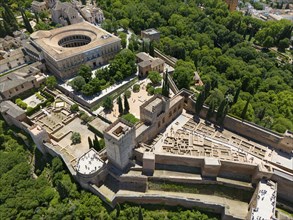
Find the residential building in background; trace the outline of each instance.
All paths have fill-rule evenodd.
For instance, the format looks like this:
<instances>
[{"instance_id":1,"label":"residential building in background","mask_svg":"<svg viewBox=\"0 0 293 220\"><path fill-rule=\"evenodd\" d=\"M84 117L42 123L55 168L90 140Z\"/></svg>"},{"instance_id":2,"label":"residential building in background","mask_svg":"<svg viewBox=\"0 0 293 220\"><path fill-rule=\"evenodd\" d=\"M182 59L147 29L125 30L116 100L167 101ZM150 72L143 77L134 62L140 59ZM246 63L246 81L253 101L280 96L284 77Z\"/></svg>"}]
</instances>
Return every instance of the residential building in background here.
<instances>
[{"instance_id":1,"label":"residential building in background","mask_svg":"<svg viewBox=\"0 0 293 220\"><path fill-rule=\"evenodd\" d=\"M47 7L47 3L45 2L33 1L31 5L32 9L34 13L39 13L47 10L48 9Z\"/></svg>"},{"instance_id":2,"label":"residential building in background","mask_svg":"<svg viewBox=\"0 0 293 220\"><path fill-rule=\"evenodd\" d=\"M141 31L141 38L145 38L151 40L151 41L153 40L157 41L155 40L160 40L160 34L156 29L150 28L152 29L148 29Z\"/></svg>"}]
</instances>

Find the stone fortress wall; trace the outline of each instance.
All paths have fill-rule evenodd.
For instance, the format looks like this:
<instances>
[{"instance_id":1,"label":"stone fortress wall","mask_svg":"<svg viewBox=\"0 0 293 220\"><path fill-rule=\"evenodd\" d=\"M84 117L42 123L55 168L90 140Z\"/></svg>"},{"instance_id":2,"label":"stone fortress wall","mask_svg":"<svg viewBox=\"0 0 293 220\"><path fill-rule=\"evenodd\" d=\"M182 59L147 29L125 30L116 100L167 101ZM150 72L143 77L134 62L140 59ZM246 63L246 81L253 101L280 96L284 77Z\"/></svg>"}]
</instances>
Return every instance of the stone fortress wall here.
<instances>
[{"instance_id":1,"label":"stone fortress wall","mask_svg":"<svg viewBox=\"0 0 293 220\"><path fill-rule=\"evenodd\" d=\"M161 165L169 165L196 168L199 172L200 176L198 180L193 180L182 178L169 177L168 181L187 183L199 183L222 184L231 186L237 188L248 188L251 183L256 183L263 178L267 178L272 180L278 182L278 198L291 202L293 202L293 195L289 193L293 187L292 170L291 174L274 169L269 166L265 166L243 162L239 162L216 159L209 160L204 157L163 154L157 153L152 157L144 158L144 153L134 149L133 157L143 165L137 171L143 171L144 167L144 160L148 158L148 165L153 163L154 167ZM71 164L70 158L63 155L61 149L48 142L42 144L42 139L46 139L49 137L38 132L34 133L30 132L31 135L36 137L37 146L43 145L44 150L54 156L60 156L67 165L72 174L83 187L101 196L106 201L110 201L114 204L121 201L131 201L141 203L143 200L155 203L178 204L186 206L190 205L202 207L207 207L219 212L228 219L238 219L225 212L229 209L216 203L210 204L200 201L195 201L181 197L152 196L148 195L140 196L131 196L115 195L111 198L105 197L98 187L106 181L107 176L110 175L115 178L118 183L118 187L123 190L134 190L143 189L147 192L147 184L148 180L155 177L144 175L136 175L132 173L123 174L117 176L110 167L104 166L98 173L98 175L79 175ZM137 145L142 141L152 139L163 130L167 127L167 125L179 116L183 108L188 111L192 112L194 103L187 91L182 91L165 104L161 102L158 95L142 106L142 113L146 110L145 118L144 122L150 122L140 126L145 126L141 133L137 135L138 129L134 133ZM272 146L278 149L279 145L273 144L282 142L282 135L276 136L279 140L272 138L275 134L271 133L235 119L236 123L235 127L239 126L240 130L236 132L231 125L226 124L230 121L225 120L225 126L239 134L248 134L256 129L260 132L266 132L262 135ZM9 122L18 125L24 119L21 119ZM155 113L157 117L148 114L148 111ZM206 109L204 109L201 114L205 117ZM227 182L221 182L221 179L227 179ZM246 187L241 183L249 184ZM263 143L261 140L256 141ZM9 116L7 114L4 118Z\"/></svg>"},{"instance_id":2,"label":"stone fortress wall","mask_svg":"<svg viewBox=\"0 0 293 220\"><path fill-rule=\"evenodd\" d=\"M283 135L277 133L254 124L246 121L242 121L234 117L227 115L224 121L224 128L242 136L253 140L257 142L288 153L291 153L293 149L293 140L292 135L289 131ZM195 107L195 101L192 97L191 93L185 90L183 94L184 94L186 98L185 103L186 101L185 109L191 113L195 114L194 105ZM205 119L208 110L208 106L204 106L200 113L200 117ZM211 122L215 122L215 117L211 117Z\"/></svg>"}]
</instances>

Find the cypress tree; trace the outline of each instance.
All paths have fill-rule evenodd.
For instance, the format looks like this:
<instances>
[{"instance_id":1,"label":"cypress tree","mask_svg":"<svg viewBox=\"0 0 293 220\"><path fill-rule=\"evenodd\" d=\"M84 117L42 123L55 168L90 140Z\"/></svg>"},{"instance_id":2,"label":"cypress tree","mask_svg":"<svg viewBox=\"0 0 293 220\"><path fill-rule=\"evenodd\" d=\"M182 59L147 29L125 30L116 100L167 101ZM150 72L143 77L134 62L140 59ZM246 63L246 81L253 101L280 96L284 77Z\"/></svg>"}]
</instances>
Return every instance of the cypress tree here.
<instances>
[{"instance_id":1,"label":"cypress tree","mask_svg":"<svg viewBox=\"0 0 293 220\"><path fill-rule=\"evenodd\" d=\"M163 83L162 91L162 95L168 98L169 98L169 89L168 74L167 76L168 72L167 70L166 70Z\"/></svg>"},{"instance_id":2,"label":"cypress tree","mask_svg":"<svg viewBox=\"0 0 293 220\"><path fill-rule=\"evenodd\" d=\"M139 212L138 220L143 220L143 216L141 208L141 207L140 205Z\"/></svg>"},{"instance_id":3,"label":"cypress tree","mask_svg":"<svg viewBox=\"0 0 293 220\"><path fill-rule=\"evenodd\" d=\"M195 110L196 114L199 115L204 103L205 95L205 91L203 90L199 95L196 101Z\"/></svg>"},{"instance_id":4,"label":"cypress tree","mask_svg":"<svg viewBox=\"0 0 293 220\"><path fill-rule=\"evenodd\" d=\"M35 13L36 24L37 23L39 23L39 18L38 13Z\"/></svg>"},{"instance_id":5,"label":"cypress tree","mask_svg":"<svg viewBox=\"0 0 293 220\"><path fill-rule=\"evenodd\" d=\"M6 14L2 14L2 16L3 20L4 20L8 23L12 33L14 31L17 30L18 30L18 26L17 21L13 13L8 5L9 4L5 4L3 5L5 13Z\"/></svg>"},{"instance_id":6,"label":"cypress tree","mask_svg":"<svg viewBox=\"0 0 293 220\"><path fill-rule=\"evenodd\" d=\"M93 148L93 143L90 137L88 137L89 148Z\"/></svg>"},{"instance_id":7,"label":"cypress tree","mask_svg":"<svg viewBox=\"0 0 293 220\"><path fill-rule=\"evenodd\" d=\"M25 13L25 11L21 10L21 13L23 20L25 26L27 31L30 33L33 33L33 30Z\"/></svg>"},{"instance_id":8,"label":"cypress tree","mask_svg":"<svg viewBox=\"0 0 293 220\"><path fill-rule=\"evenodd\" d=\"M223 126L225 117L227 114L229 109L229 105L227 103L224 108L223 113L220 118L218 123L219 123L220 126Z\"/></svg>"},{"instance_id":9,"label":"cypress tree","mask_svg":"<svg viewBox=\"0 0 293 220\"><path fill-rule=\"evenodd\" d=\"M250 103L250 98L249 98L246 103L241 114L242 121L243 120L244 120L248 109L249 101Z\"/></svg>"},{"instance_id":10,"label":"cypress tree","mask_svg":"<svg viewBox=\"0 0 293 220\"><path fill-rule=\"evenodd\" d=\"M13 13L8 5L9 4L3 4L4 10L6 14L7 17L5 17L11 21L16 21L16 19Z\"/></svg>"},{"instance_id":11,"label":"cypress tree","mask_svg":"<svg viewBox=\"0 0 293 220\"><path fill-rule=\"evenodd\" d=\"M93 142L94 149L97 149L95 150L100 151L101 150L100 146L99 141L96 135L95 134L95 138Z\"/></svg>"},{"instance_id":12,"label":"cypress tree","mask_svg":"<svg viewBox=\"0 0 293 220\"><path fill-rule=\"evenodd\" d=\"M266 110L265 106L259 114L259 118L261 122L263 118L264 118Z\"/></svg>"},{"instance_id":13,"label":"cypress tree","mask_svg":"<svg viewBox=\"0 0 293 220\"><path fill-rule=\"evenodd\" d=\"M211 83L208 81L205 85L204 92L205 90L205 98L203 99L205 99L209 96L211 87Z\"/></svg>"},{"instance_id":14,"label":"cypress tree","mask_svg":"<svg viewBox=\"0 0 293 220\"><path fill-rule=\"evenodd\" d=\"M3 38L7 35L7 33L4 27L0 21L0 37Z\"/></svg>"},{"instance_id":15,"label":"cypress tree","mask_svg":"<svg viewBox=\"0 0 293 220\"><path fill-rule=\"evenodd\" d=\"M154 57L154 46L153 41L150 41L149 46L149 54Z\"/></svg>"},{"instance_id":16,"label":"cypress tree","mask_svg":"<svg viewBox=\"0 0 293 220\"><path fill-rule=\"evenodd\" d=\"M128 99L127 98L125 94L124 95L124 111L126 115L128 113L130 108L129 107Z\"/></svg>"},{"instance_id":17,"label":"cypress tree","mask_svg":"<svg viewBox=\"0 0 293 220\"><path fill-rule=\"evenodd\" d=\"M216 117L216 121L220 124L221 123L219 123L221 118L222 118L226 104L226 100L224 99L220 104L220 105L217 111Z\"/></svg>"},{"instance_id":18,"label":"cypress tree","mask_svg":"<svg viewBox=\"0 0 293 220\"><path fill-rule=\"evenodd\" d=\"M211 87L212 91L214 88L218 88L218 83L217 79L213 78L211 83Z\"/></svg>"},{"instance_id":19,"label":"cypress tree","mask_svg":"<svg viewBox=\"0 0 293 220\"><path fill-rule=\"evenodd\" d=\"M142 42L142 52L145 52L145 43L143 39Z\"/></svg>"},{"instance_id":20,"label":"cypress tree","mask_svg":"<svg viewBox=\"0 0 293 220\"><path fill-rule=\"evenodd\" d=\"M12 37L13 33L13 32L6 20L3 20L3 23L5 31L7 35L11 35Z\"/></svg>"},{"instance_id":21,"label":"cypress tree","mask_svg":"<svg viewBox=\"0 0 293 220\"><path fill-rule=\"evenodd\" d=\"M206 116L206 120L210 120L210 117L211 119L214 113L215 108L214 101L212 101L211 105L210 105Z\"/></svg>"},{"instance_id":22,"label":"cypress tree","mask_svg":"<svg viewBox=\"0 0 293 220\"><path fill-rule=\"evenodd\" d=\"M241 86L239 86L234 96L233 100L233 104L235 104L238 100L241 89Z\"/></svg>"},{"instance_id":23,"label":"cypress tree","mask_svg":"<svg viewBox=\"0 0 293 220\"><path fill-rule=\"evenodd\" d=\"M121 208L119 203L117 203L116 210L116 217L117 219L120 215Z\"/></svg>"},{"instance_id":24,"label":"cypress tree","mask_svg":"<svg viewBox=\"0 0 293 220\"><path fill-rule=\"evenodd\" d=\"M120 96L118 98L118 108L120 115L123 115L123 111L122 100Z\"/></svg>"}]
</instances>

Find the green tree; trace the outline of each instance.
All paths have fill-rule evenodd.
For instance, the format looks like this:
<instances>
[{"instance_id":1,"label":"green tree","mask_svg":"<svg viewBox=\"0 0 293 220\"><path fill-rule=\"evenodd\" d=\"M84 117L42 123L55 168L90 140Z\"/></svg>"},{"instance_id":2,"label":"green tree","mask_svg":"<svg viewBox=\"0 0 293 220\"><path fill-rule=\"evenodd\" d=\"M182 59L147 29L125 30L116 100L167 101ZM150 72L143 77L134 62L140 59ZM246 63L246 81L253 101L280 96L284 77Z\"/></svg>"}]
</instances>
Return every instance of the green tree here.
<instances>
[{"instance_id":1,"label":"green tree","mask_svg":"<svg viewBox=\"0 0 293 220\"><path fill-rule=\"evenodd\" d=\"M73 113L75 113L79 111L79 107L78 104L74 104L70 106L70 111Z\"/></svg>"},{"instance_id":2,"label":"green tree","mask_svg":"<svg viewBox=\"0 0 293 220\"><path fill-rule=\"evenodd\" d=\"M96 151L100 151L101 149L100 143L96 135L95 136L93 143L94 148Z\"/></svg>"},{"instance_id":3,"label":"green tree","mask_svg":"<svg viewBox=\"0 0 293 220\"><path fill-rule=\"evenodd\" d=\"M78 76L76 77L70 82L69 83L70 87L71 85L72 87L75 91L80 91L86 83L84 78L82 76Z\"/></svg>"},{"instance_id":4,"label":"green tree","mask_svg":"<svg viewBox=\"0 0 293 220\"><path fill-rule=\"evenodd\" d=\"M116 210L116 220L120 215L121 208L119 203L117 203Z\"/></svg>"},{"instance_id":5,"label":"green tree","mask_svg":"<svg viewBox=\"0 0 293 220\"><path fill-rule=\"evenodd\" d=\"M137 92L136 93L140 91L140 85L139 84L135 84L133 87L133 92Z\"/></svg>"},{"instance_id":6,"label":"green tree","mask_svg":"<svg viewBox=\"0 0 293 220\"><path fill-rule=\"evenodd\" d=\"M205 84L204 91L205 91L205 95L204 99L206 99L210 94L211 85L209 81Z\"/></svg>"},{"instance_id":7,"label":"green tree","mask_svg":"<svg viewBox=\"0 0 293 220\"><path fill-rule=\"evenodd\" d=\"M241 116L246 104L246 102L240 99L231 107L230 112L231 113L236 116L240 118L242 118ZM247 113L246 111L245 118L243 118L249 121L254 121L254 109L253 109L251 104L249 102L247 109Z\"/></svg>"},{"instance_id":8,"label":"green tree","mask_svg":"<svg viewBox=\"0 0 293 220\"><path fill-rule=\"evenodd\" d=\"M168 98L169 98L169 86L168 75L168 71L166 71L164 77L163 85L162 90L162 95Z\"/></svg>"},{"instance_id":9,"label":"green tree","mask_svg":"<svg viewBox=\"0 0 293 220\"><path fill-rule=\"evenodd\" d=\"M124 94L128 99L131 97L131 91L130 90L126 90ZM135 85L134 84L134 86L135 86Z\"/></svg>"},{"instance_id":10,"label":"green tree","mask_svg":"<svg viewBox=\"0 0 293 220\"><path fill-rule=\"evenodd\" d=\"M88 137L89 149L90 147L90 149L94 147L93 143L90 137Z\"/></svg>"},{"instance_id":11,"label":"green tree","mask_svg":"<svg viewBox=\"0 0 293 220\"><path fill-rule=\"evenodd\" d=\"M122 100L120 96L119 96L117 100L118 105L118 109L121 116L122 115L124 111L123 109Z\"/></svg>"},{"instance_id":12,"label":"green tree","mask_svg":"<svg viewBox=\"0 0 293 220\"><path fill-rule=\"evenodd\" d=\"M249 98L246 103L241 114L242 121L243 120L246 118L246 114L248 109L249 101L250 103L250 98Z\"/></svg>"},{"instance_id":13,"label":"green tree","mask_svg":"<svg viewBox=\"0 0 293 220\"><path fill-rule=\"evenodd\" d=\"M129 19L125 18L124 18L120 20L119 19L119 23L122 28L126 31L128 29L129 25Z\"/></svg>"},{"instance_id":14,"label":"green tree","mask_svg":"<svg viewBox=\"0 0 293 220\"><path fill-rule=\"evenodd\" d=\"M25 12L22 8L21 11L20 9L23 20L26 30L30 33L33 33L33 29L32 28Z\"/></svg>"},{"instance_id":15,"label":"green tree","mask_svg":"<svg viewBox=\"0 0 293 220\"><path fill-rule=\"evenodd\" d=\"M150 71L148 75L148 77L152 83L152 84L156 85L160 83L162 79L161 74L156 71Z\"/></svg>"},{"instance_id":16,"label":"green tree","mask_svg":"<svg viewBox=\"0 0 293 220\"><path fill-rule=\"evenodd\" d=\"M221 124L220 122L222 121L225 109L225 108L227 104L225 99L224 98L217 110L216 119L217 122L220 126Z\"/></svg>"},{"instance_id":17,"label":"green tree","mask_svg":"<svg viewBox=\"0 0 293 220\"><path fill-rule=\"evenodd\" d=\"M189 69L181 66L177 68L176 67L173 76L175 83L177 86L179 90L183 88L188 89L190 88L190 85L192 77L193 71Z\"/></svg>"},{"instance_id":18,"label":"green tree","mask_svg":"<svg viewBox=\"0 0 293 220\"><path fill-rule=\"evenodd\" d=\"M271 36L267 36L264 42L263 41L263 45L265 48L269 48L273 46L274 44L274 40Z\"/></svg>"},{"instance_id":19,"label":"green tree","mask_svg":"<svg viewBox=\"0 0 293 220\"><path fill-rule=\"evenodd\" d=\"M238 100L241 89L241 86L239 86L238 89L237 89L233 99L233 104L235 104Z\"/></svg>"},{"instance_id":20,"label":"green tree","mask_svg":"<svg viewBox=\"0 0 293 220\"><path fill-rule=\"evenodd\" d=\"M108 98L107 96L103 103L103 106L106 111L112 111L113 109L113 102L111 98L111 97L108 96Z\"/></svg>"},{"instance_id":21,"label":"green tree","mask_svg":"<svg viewBox=\"0 0 293 220\"><path fill-rule=\"evenodd\" d=\"M129 105L127 97L126 97L124 93L124 112L125 114L129 113L130 108Z\"/></svg>"},{"instance_id":22,"label":"green tree","mask_svg":"<svg viewBox=\"0 0 293 220\"><path fill-rule=\"evenodd\" d=\"M290 44L290 40L287 38L283 38L285 39L281 39L278 44L278 49L281 51L285 51L285 49L289 47Z\"/></svg>"},{"instance_id":23,"label":"green tree","mask_svg":"<svg viewBox=\"0 0 293 220\"><path fill-rule=\"evenodd\" d=\"M92 78L92 74L90 66L89 66L85 64L81 65L78 71L78 75L84 78L86 83L89 83Z\"/></svg>"},{"instance_id":24,"label":"green tree","mask_svg":"<svg viewBox=\"0 0 293 220\"><path fill-rule=\"evenodd\" d=\"M140 205L139 210L138 220L143 220L143 215L142 210Z\"/></svg>"},{"instance_id":25,"label":"green tree","mask_svg":"<svg viewBox=\"0 0 293 220\"><path fill-rule=\"evenodd\" d=\"M77 132L73 132L71 136L71 138L72 144L76 144L81 143L81 137L80 133Z\"/></svg>"},{"instance_id":26,"label":"green tree","mask_svg":"<svg viewBox=\"0 0 293 220\"><path fill-rule=\"evenodd\" d=\"M209 107L206 117L207 122L208 121L212 118L214 114L215 108L214 102L213 101Z\"/></svg>"},{"instance_id":27,"label":"green tree","mask_svg":"<svg viewBox=\"0 0 293 220\"><path fill-rule=\"evenodd\" d=\"M195 113L198 115L200 115L200 112L203 106L205 97L205 91L203 90L198 96L196 101L195 108Z\"/></svg>"},{"instance_id":28,"label":"green tree","mask_svg":"<svg viewBox=\"0 0 293 220\"><path fill-rule=\"evenodd\" d=\"M150 41L149 46L149 52L150 56L154 57L155 56L154 51L155 47L154 49L154 42L152 41Z\"/></svg>"},{"instance_id":29,"label":"green tree","mask_svg":"<svg viewBox=\"0 0 293 220\"><path fill-rule=\"evenodd\" d=\"M89 84L86 84L82 86L82 91L81 89L82 94L84 94L86 96L90 96L94 94L94 88L91 84L87 83Z\"/></svg>"},{"instance_id":30,"label":"green tree","mask_svg":"<svg viewBox=\"0 0 293 220\"><path fill-rule=\"evenodd\" d=\"M51 89L51 90L55 89L57 85L57 81L55 77L56 76L50 76L46 78L46 84L47 88Z\"/></svg>"},{"instance_id":31,"label":"green tree","mask_svg":"<svg viewBox=\"0 0 293 220\"><path fill-rule=\"evenodd\" d=\"M0 37L3 38L7 35L7 33L4 27L0 21Z\"/></svg>"}]
</instances>

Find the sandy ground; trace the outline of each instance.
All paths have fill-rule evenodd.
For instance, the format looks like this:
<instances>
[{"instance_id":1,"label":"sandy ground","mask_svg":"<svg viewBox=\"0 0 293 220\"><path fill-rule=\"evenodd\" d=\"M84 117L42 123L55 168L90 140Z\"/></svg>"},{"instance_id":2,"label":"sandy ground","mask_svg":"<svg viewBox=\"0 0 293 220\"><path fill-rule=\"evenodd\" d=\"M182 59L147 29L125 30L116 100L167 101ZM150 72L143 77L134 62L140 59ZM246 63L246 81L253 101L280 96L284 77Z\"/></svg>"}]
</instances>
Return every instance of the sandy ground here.
<instances>
[{"instance_id":1,"label":"sandy ground","mask_svg":"<svg viewBox=\"0 0 293 220\"><path fill-rule=\"evenodd\" d=\"M131 96L128 100L130 108L130 110L129 112L139 119L140 117L140 111L139 109L141 105L152 97L153 96L148 95L146 89L146 85L150 82L148 79L145 79L137 83L140 84L140 91L136 93L132 91L132 86L131 89ZM114 103L114 107L112 112L108 113L103 112L104 116L104 117L113 122L118 119L119 115L117 100L115 100ZM124 106L124 101L122 96L122 102Z\"/></svg>"}]
</instances>

